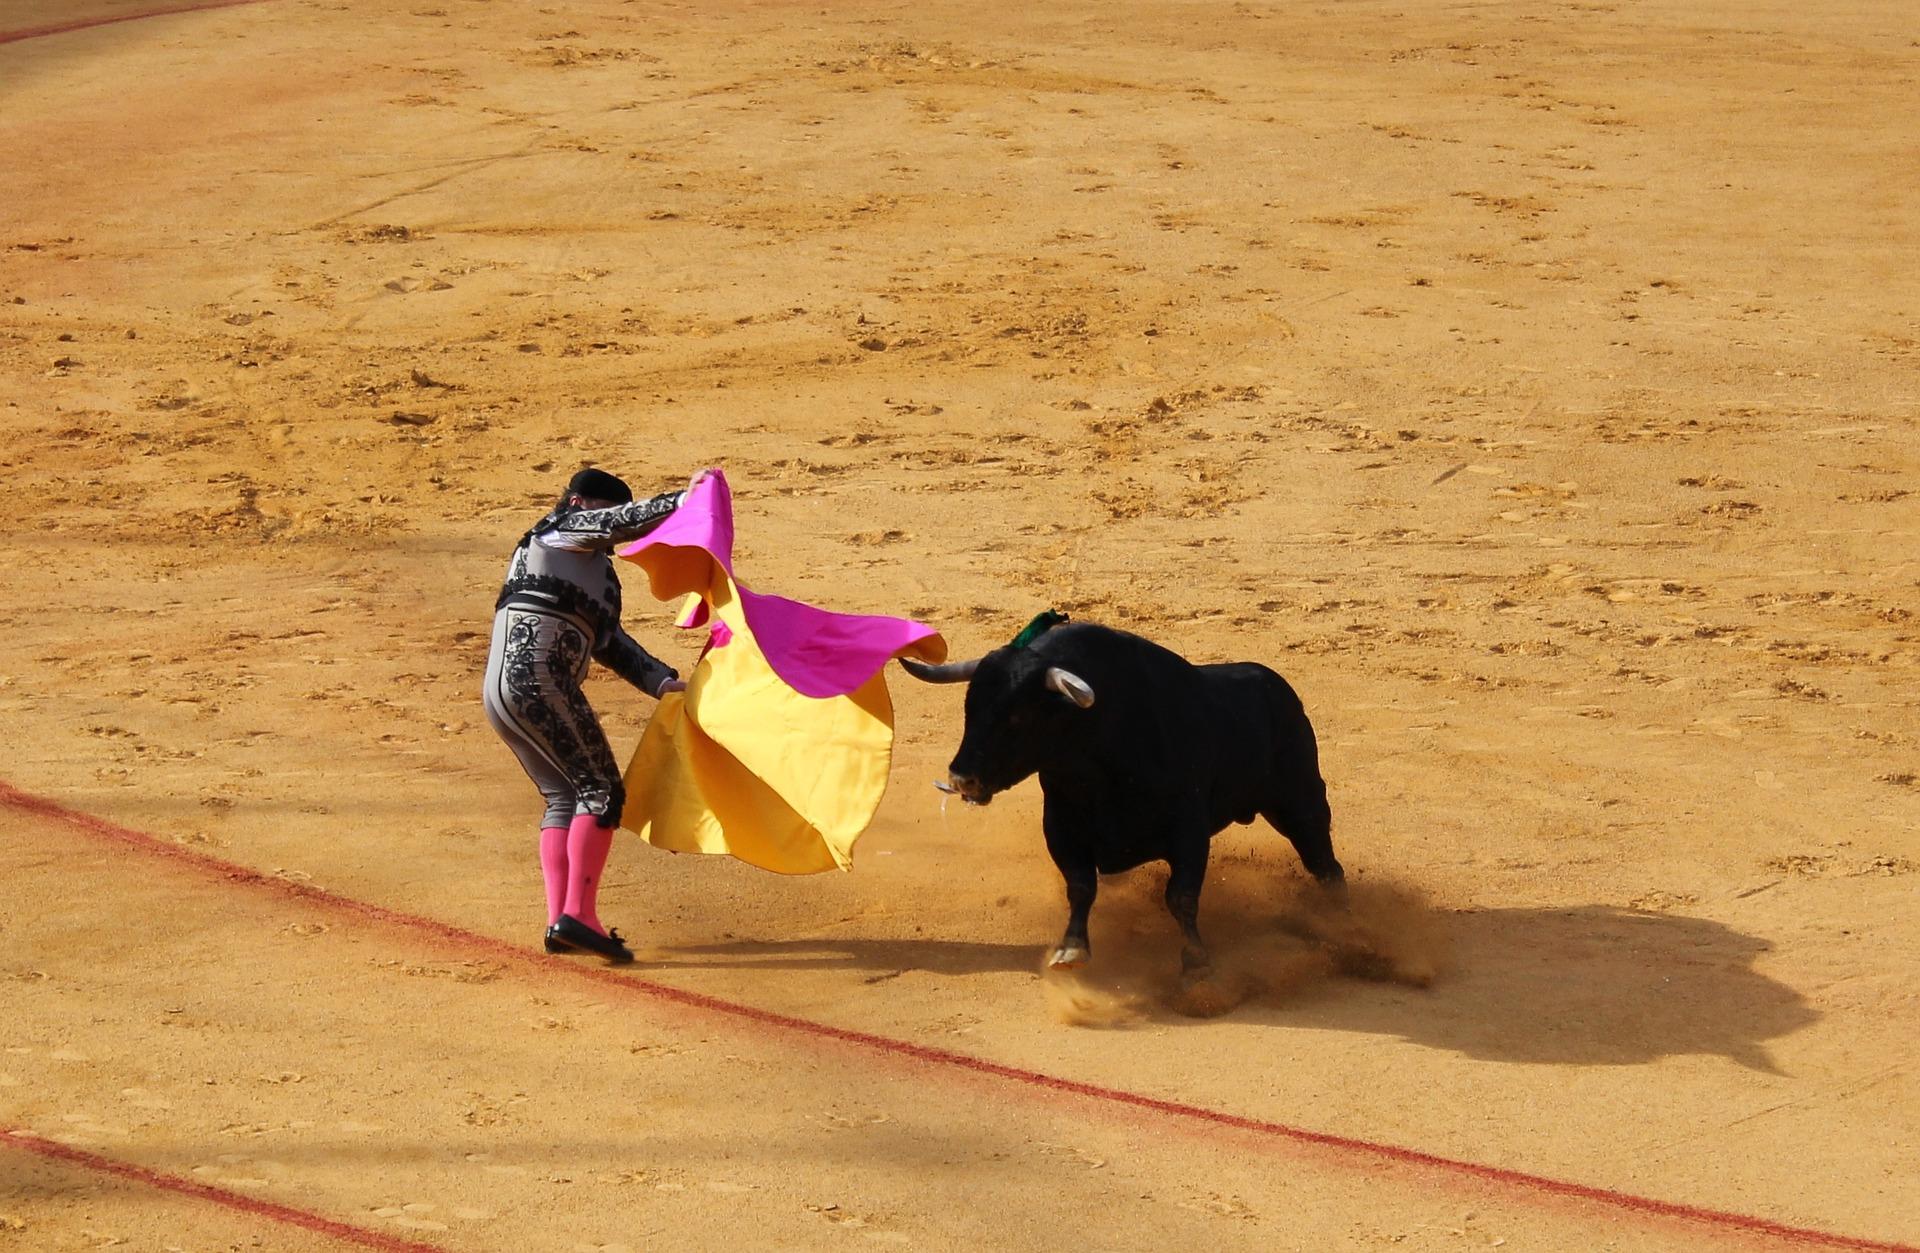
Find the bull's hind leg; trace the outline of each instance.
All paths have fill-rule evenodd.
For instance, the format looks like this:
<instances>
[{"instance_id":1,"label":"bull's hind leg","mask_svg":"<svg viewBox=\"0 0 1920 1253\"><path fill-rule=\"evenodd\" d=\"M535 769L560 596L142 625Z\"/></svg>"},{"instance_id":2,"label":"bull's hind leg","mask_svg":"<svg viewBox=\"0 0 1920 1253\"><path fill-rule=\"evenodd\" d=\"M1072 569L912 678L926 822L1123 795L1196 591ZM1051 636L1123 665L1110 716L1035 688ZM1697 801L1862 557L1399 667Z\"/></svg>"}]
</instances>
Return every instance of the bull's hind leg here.
<instances>
[{"instance_id":1,"label":"bull's hind leg","mask_svg":"<svg viewBox=\"0 0 1920 1253\"><path fill-rule=\"evenodd\" d=\"M1266 820L1290 840L1308 871L1322 886L1335 891L1344 891L1344 869L1334 855L1330 834L1331 816L1323 781L1316 774L1285 789L1284 794L1261 811Z\"/></svg>"},{"instance_id":2,"label":"bull's hind leg","mask_svg":"<svg viewBox=\"0 0 1920 1253\"><path fill-rule=\"evenodd\" d=\"M1210 971L1210 956L1197 928L1198 900L1205 876L1210 842L1203 837L1179 848L1169 859L1171 872L1165 892L1165 904L1183 933L1182 965L1184 976L1189 979L1203 979Z\"/></svg>"}]
</instances>

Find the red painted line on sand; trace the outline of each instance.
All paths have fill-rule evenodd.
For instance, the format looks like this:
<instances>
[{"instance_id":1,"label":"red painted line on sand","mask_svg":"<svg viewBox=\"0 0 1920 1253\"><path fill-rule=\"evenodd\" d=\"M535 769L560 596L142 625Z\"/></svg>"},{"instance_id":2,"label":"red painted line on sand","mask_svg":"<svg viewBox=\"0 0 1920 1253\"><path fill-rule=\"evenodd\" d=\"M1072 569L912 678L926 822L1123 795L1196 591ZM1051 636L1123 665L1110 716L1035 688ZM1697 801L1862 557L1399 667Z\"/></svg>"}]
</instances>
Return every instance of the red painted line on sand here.
<instances>
[{"instance_id":1,"label":"red painted line on sand","mask_svg":"<svg viewBox=\"0 0 1920 1253\"><path fill-rule=\"evenodd\" d=\"M0 1145L99 1172L118 1176L138 1183L287 1225L303 1228L384 1253L444 1253L436 1246L409 1241L314 1214L36 1137L23 1131L0 1127Z\"/></svg>"},{"instance_id":2,"label":"red painted line on sand","mask_svg":"<svg viewBox=\"0 0 1920 1253\"><path fill-rule=\"evenodd\" d=\"M9 31L0 31L0 45L114 24L170 15L220 9L267 2L267 0L199 0L195 2L127 13L101 15Z\"/></svg>"},{"instance_id":3,"label":"red painted line on sand","mask_svg":"<svg viewBox=\"0 0 1920 1253\"><path fill-rule=\"evenodd\" d=\"M931 1046L793 1016L668 985L608 968L542 961L533 950L438 921L292 882L177 845L158 837L118 825L0 782L0 804L221 877L229 883L251 886L426 935L521 966L537 964L543 972L590 980L626 993L706 1011L800 1035L829 1040L893 1056L1186 1121L1472 1178L1525 1192L1571 1198L1618 1210L1776 1239L1793 1245L1881 1253L1920 1253L1920 1246L1863 1238L1624 1192L1367 1140L1316 1131L1052 1075Z\"/></svg>"}]
</instances>

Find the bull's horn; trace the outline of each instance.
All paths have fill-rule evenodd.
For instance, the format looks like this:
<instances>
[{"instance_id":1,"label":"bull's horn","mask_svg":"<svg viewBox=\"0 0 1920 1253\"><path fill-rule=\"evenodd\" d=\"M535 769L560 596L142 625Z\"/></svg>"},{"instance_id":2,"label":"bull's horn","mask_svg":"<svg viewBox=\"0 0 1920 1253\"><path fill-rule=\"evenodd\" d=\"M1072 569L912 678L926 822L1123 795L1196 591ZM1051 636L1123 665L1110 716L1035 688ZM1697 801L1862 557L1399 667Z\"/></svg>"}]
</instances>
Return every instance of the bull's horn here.
<instances>
[{"instance_id":1,"label":"bull's horn","mask_svg":"<svg viewBox=\"0 0 1920 1253\"><path fill-rule=\"evenodd\" d=\"M912 675L925 682L942 684L964 682L970 679L980 664L980 658L963 661L934 664L922 662L908 657L899 657L900 664Z\"/></svg>"},{"instance_id":2,"label":"bull's horn","mask_svg":"<svg viewBox=\"0 0 1920 1253\"><path fill-rule=\"evenodd\" d=\"M1094 690L1084 680L1068 671L1052 666L1046 673L1046 686L1070 699L1079 707L1084 709L1092 706L1096 700Z\"/></svg>"}]
</instances>

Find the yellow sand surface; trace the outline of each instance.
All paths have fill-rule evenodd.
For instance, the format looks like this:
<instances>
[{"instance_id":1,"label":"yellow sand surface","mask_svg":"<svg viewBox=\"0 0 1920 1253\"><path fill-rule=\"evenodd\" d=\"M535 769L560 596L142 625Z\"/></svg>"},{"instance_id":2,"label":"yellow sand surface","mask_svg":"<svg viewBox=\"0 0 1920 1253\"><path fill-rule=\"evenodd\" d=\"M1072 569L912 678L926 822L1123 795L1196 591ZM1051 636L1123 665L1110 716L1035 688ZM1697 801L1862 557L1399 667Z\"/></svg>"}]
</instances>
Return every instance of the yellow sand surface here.
<instances>
[{"instance_id":1,"label":"yellow sand surface","mask_svg":"<svg viewBox=\"0 0 1920 1253\"><path fill-rule=\"evenodd\" d=\"M1866 1239L1920 1244L1920 665L1920 202L1914 198L1920 35L1910 3L1158 0L1025 4L278 0L0 43L0 736L7 784L245 867L522 946L523 961L287 897L0 806L0 1126L446 1250L835 1249L1703 1249L1768 1240L1091 1100L632 995L540 954L539 801L478 706L492 602L512 543L588 461L657 492L720 464L734 485L742 579L831 609L921 617L965 656L1000 644L1043 607L1143 633L1196 660L1262 660L1299 689L1318 731L1354 913L1328 916L1272 830L1220 835L1201 913L1219 968L1205 988L1178 987L1178 942L1151 867L1104 883L1083 975L1040 973L1065 913L1031 782L974 811L934 791L961 734L960 694L895 676L893 785L849 872L796 879L617 841L600 908L637 946L632 978L1150 1098ZM0 1250L347 1247L256 1216L0 1146ZM627 572L628 630L684 671L698 646ZM653 704L604 673L588 689L624 762ZM0 32L152 6L6 0Z\"/></svg>"}]
</instances>

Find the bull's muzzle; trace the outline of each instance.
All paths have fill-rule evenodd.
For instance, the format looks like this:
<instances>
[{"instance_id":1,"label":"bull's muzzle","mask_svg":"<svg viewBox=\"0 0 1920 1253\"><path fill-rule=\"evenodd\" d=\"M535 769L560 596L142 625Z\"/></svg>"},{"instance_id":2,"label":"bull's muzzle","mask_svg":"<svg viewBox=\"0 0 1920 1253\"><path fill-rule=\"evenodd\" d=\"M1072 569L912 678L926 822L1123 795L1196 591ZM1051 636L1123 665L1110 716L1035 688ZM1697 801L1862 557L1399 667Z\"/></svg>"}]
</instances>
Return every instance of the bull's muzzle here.
<instances>
[{"instance_id":1,"label":"bull's muzzle","mask_svg":"<svg viewBox=\"0 0 1920 1253\"><path fill-rule=\"evenodd\" d=\"M978 776L951 772L948 781L948 790L960 796L964 802L975 805L984 805L989 803L993 793Z\"/></svg>"}]
</instances>

